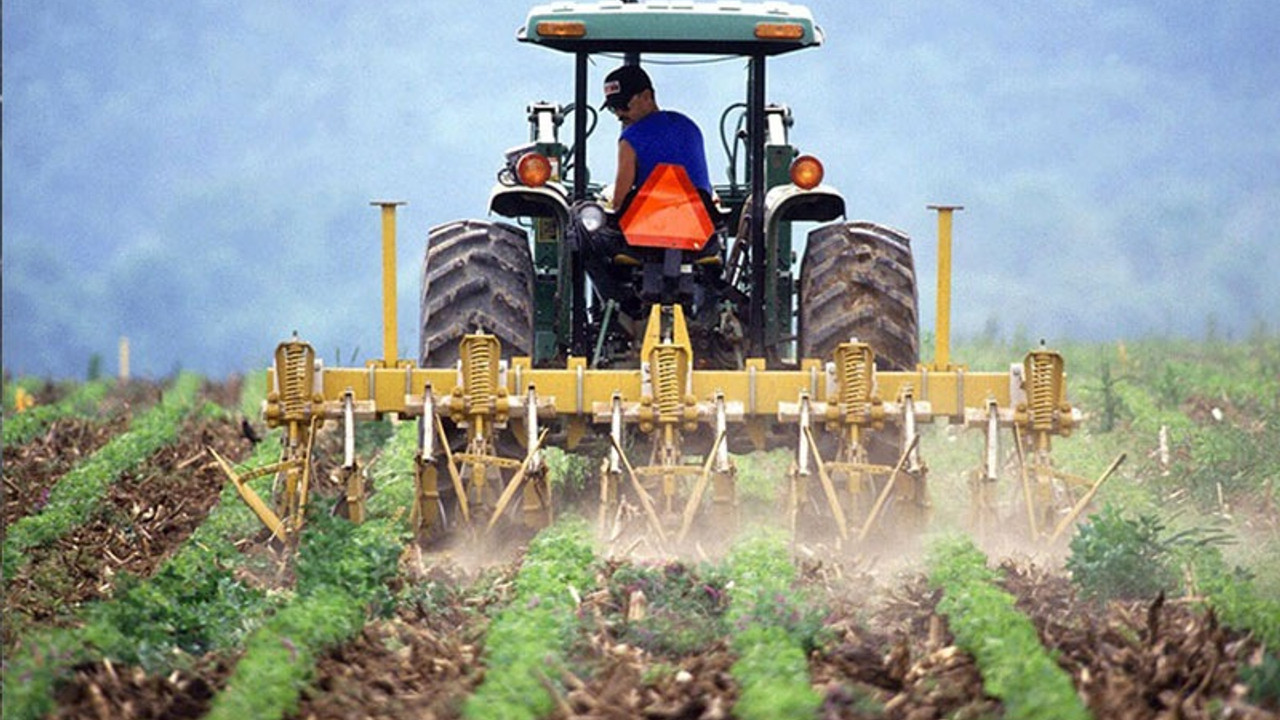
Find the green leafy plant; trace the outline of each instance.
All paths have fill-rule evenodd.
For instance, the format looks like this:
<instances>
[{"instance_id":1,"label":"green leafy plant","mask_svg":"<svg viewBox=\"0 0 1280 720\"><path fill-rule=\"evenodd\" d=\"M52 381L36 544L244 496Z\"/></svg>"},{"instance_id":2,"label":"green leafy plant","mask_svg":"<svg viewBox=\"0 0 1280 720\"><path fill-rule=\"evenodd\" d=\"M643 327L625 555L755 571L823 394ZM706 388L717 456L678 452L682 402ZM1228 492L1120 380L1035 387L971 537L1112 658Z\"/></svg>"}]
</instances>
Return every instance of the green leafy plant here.
<instances>
[{"instance_id":1,"label":"green leafy plant","mask_svg":"<svg viewBox=\"0 0 1280 720\"><path fill-rule=\"evenodd\" d=\"M464 705L463 716L475 720L534 720L550 713L554 703L546 688L556 681L557 669L565 663L565 649L571 644L577 628L575 591L580 593L594 583L596 558L587 526L579 520L568 519L542 530L531 543L515 580L515 595L510 605L498 613L489 628L485 644L484 657L487 668L484 681Z\"/></svg>"},{"instance_id":2,"label":"green leafy plant","mask_svg":"<svg viewBox=\"0 0 1280 720\"><path fill-rule=\"evenodd\" d=\"M728 573L732 583L729 589L730 602L727 617L733 635L730 644L737 658L730 672L742 687L734 709L735 715L748 720L784 717L810 717L816 713L822 697L810 686L806 652L816 644L821 621L816 608L797 593L795 567L789 555L785 537L777 533L760 533L735 544L728 557Z\"/></svg>"},{"instance_id":3,"label":"green leafy plant","mask_svg":"<svg viewBox=\"0 0 1280 720\"><path fill-rule=\"evenodd\" d=\"M785 485L790 467L794 460L792 450L776 449L769 451L758 451L732 457L736 468L735 487L740 496L746 500L755 500L770 503L778 501L780 492Z\"/></svg>"},{"instance_id":4,"label":"green leafy plant","mask_svg":"<svg viewBox=\"0 0 1280 720\"><path fill-rule=\"evenodd\" d=\"M79 385L74 391L57 403L50 405L37 405L19 413L7 411L9 404L7 403L2 433L4 446L20 445L30 441L43 431L54 421L67 416L92 417L97 411L114 382L107 380L100 380Z\"/></svg>"},{"instance_id":5,"label":"green leafy plant","mask_svg":"<svg viewBox=\"0 0 1280 720\"><path fill-rule=\"evenodd\" d=\"M1067 720L1091 717L1076 694L1070 678L1045 651L1030 620L1016 609L1014 597L995 585L997 575L987 567L986 558L968 539L939 542L931 548L929 577L931 584L942 589L944 594L937 610L946 616L958 647L972 654L983 677L984 690L1004 702L1006 719L1013 720L1048 718Z\"/></svg>"},{"instance_id":6,"label":"green leafy plant","mask_svg":"<svg viewBox=\"0 0 1280 720\"><path fill-rule=\"evenodd\" d=\"M279 718L296 708L300 692L314 673L315 663L323 651L356 635L369 615L389 614L396 604L389 585L396 572L399 555L408 530L400 512L411 498L416 431L413 423L402 423L389 437L373 473L378 480L376 502L369 502L369 518L358 526L312 505L294 566L296 581L294 599L254 631L225 689L215 697L209 718Z\"/></svg>"},{"instance_id":7,"label":"green leafy plant","mask_svg":"<svg viewBox=\"0 0 1280 720\"><path fill-rule=\"evenodd\" d=\"M1256 666L1245 666L1240 672L1240 679L1249 687L1249 697L1258 704L1272 708L1280 707L1280 658L1272 652L1264 655L1260 664Z\"/></svg>"},{"instance_id":8,"label":"green leafy plant","mask_svg":"<svg viewBox=\"0 0 1280 720\"><path fill-rule=\"evenodd\" d=\"M724 585L726 579L708 568L706 573L677 561L653 565L631 563L619 567L609 579L609 589L615 606L625 608L635 593L642 593L646 600L646 611L643 617L636 619L622 618L618 623L619 636L623 641L657 654L676 657L711 647L726 634L724 615L728 603Z\"/></svg>"},{"instance_id":9,"label":"green leafy plant","mask_svg":"<svg viewBox=\"0 0 1280 720\"><path fill-rule=\"evenodd\" d=\"M323 651L357 634L369 613L390 611L392 605L387 583L395 575L401 540L388 522L376 519L361 525L317 512L309 517L295 566L297 585L295 598L250 635L245 651L223 691L216 696L208 719L279 718L296 708L299 694L314 672L315 662Z\"/></svg>"},{"instance_id":10,"label":"green leafy plant","mask_svg":"<svg viewBox=\"0 0 1280 720\"><path fill-rule=\"evenodd\" d=\"M583 493L595 471L594 464L589 456L569 453L558 447L544 447L543 452L544 460L547 465L550 479L556 489L574 495Z\"/></svg>"},{"instance_id":11,"label":"green leafy plant","mask_svg":"<svg viewBox=\"0 0 1280 720\"><path fill-rule=\"evenodd\" d=\"M1192 566L1196 584L1195 590L1198 596L1203 597L1224 624L1238 630L1250 632L1271 651L1270 665L1260 669L1256 677L1267 689L1264 693L1277 691L1275 697L1280 697L1280 683L1273 684L1277 664L1274 657L1276 649L1280 647L1280 599L1259 591L1251 574L1240 567L1230 568L1217 547L1207 547L1194 556Z\"/></svg>"},{"instance_id":12,"label":"green leafy plant","mask_svg":"<svg viewBox=\"0 0 1280 720\"><path fill-rule=\"evenodd\" d=\"M1160 592L1174 591L1178 586L1183 565L1202 548L1227 542L1226 535L1211 528L1194 528L1173 532L1155 515L1141 514L1134 518L1127 517L1116 507L1109 504L1079 527L1070 544L1071 553L1065 564L1073 579L1086 596L1100 599L1153 597Z\"/></svg>"},{"instance_id":13,"label":"green leafy plant","mask_svg":"<svg viewBox=\"0 0 1280 720\"><path fill-rule=\"evenodd\" d=\"M16 652L5 658L3 712L5 718L35 719L44 716L54 708L53 687L77 662L96 657L107 657L126 662L137 662L150 671L163 671L191 654L238 645L276 605L272 599L235 581L234 571L244 558L233 543L259 530L259 522L228 483L217 506L181 549L146 580L123 579L113 598L89 605L83 612L83 627L44 629L22 639ZM259 467L275 460L280 452L280 434L277 430L263 440L241 470ZM266 476L252 482L256 492L264 493L272 480Z\"/></svg>"}]
</instances>

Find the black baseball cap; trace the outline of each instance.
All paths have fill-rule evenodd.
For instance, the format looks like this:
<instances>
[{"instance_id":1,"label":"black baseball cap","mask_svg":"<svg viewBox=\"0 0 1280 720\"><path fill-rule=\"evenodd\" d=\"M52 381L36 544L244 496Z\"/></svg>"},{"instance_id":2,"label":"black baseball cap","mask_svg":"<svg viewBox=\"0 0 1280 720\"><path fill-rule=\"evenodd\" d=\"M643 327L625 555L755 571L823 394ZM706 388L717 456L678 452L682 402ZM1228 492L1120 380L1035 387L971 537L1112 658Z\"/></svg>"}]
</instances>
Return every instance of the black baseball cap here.
<instances>
[{"instance_id":1,"label":"black baseball cap","mask_svg":"<svg viewBox=\"0 0 1280 720\"><path fill-rule=\"evenodd\" d=\"M651 81L647 73L640 67L636 65L625 65L614 70L607 75L604 82L604 92L606 99L600 108L624 108L634 95L644 90L653 88Z\"/></svg>"}]
</instances>

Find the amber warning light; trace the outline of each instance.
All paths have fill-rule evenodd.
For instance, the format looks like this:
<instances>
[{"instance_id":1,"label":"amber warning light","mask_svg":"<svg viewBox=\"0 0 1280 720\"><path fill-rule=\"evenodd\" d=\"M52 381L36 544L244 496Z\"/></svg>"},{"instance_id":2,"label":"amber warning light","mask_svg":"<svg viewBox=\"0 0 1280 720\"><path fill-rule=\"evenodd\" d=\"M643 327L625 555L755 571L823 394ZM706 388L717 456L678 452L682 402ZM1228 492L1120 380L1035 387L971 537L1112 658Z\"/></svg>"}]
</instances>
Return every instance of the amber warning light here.
<instances>
[{"instance_id":1,"label":"amber warning light","mask_svg":"<svg viewBox=\"0 0 1280 720\"><path fill-rule=\"evenodd\" d=\"M755 36L760 39L789 40L801 40L804 36L804 28L801 24L789 23L758 23L755 28Z\"/></svg>"},{"instance_id":2,"label":"amber warning light","mask_svg":"<svg viewBox=\"0 0 1280 720\"><path fill-rule=\"evenodd\" d=\"M517 175L521 183L530 187L539 187L545 184L551 179L552 168L549 160L546 156L533 152L522 155L516 164Z\"/></svg>"},{"instance_id":3,"label":"amber warning light","mask_svg":"<svg viewBox=\"0 0 1280 720\"><path fill-rule=\"evenodd\" d=\"M814 188L822 182L824 174L824 169L822 164L817 158L810 155L802 155L794 160L790 169L790 178L795 185L806 190Z\"/></svg>"},{"instance_id":4,"label":"amber warning light","mask_svg":"<svg viewBox=\"0 0 1280 720\"><path fill-rule=\"evenodd\" d=\"M585 24L580 21L543 21L536 24L536 31L539 36L546 37L584 37L586 34Z\"/></svg>"}]
</instances>

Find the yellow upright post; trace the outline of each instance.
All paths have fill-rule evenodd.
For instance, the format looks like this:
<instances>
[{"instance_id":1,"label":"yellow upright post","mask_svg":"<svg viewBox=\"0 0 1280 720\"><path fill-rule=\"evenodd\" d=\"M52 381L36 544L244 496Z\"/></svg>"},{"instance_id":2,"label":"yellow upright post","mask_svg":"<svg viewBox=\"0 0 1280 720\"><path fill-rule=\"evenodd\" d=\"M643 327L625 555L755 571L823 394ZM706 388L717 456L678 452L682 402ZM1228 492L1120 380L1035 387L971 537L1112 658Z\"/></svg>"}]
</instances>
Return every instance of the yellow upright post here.
<instances>
[{"instance_id":1,"label":"yellow upright post","mask_svg":"<svg viewBox=\"0 0 1280 720\"><path fill-rule=\"evenodd\" d=\"M119 356L118 372L119 380L126 383L130 378L130 350L129 341L126 336L121 336L119 342Z\"/></svg>"},{"instance_id":2,"label":"yellow upright post","mask_svg":"<svg viewBox=\"0 0 1280 720\"><path fill-rule=\"evenodd\" d=\"M372 201L370 204L381 208L382 229L383 301L383 367L394 368L398 363L397 293L396 252L396 207L407 203L401 201Z\"/></svg>"},{"instance_id":3,"label":"yellow upright post","mask_svg":"<svg viewBox=\"0 0 1280 720\"><path fill-rule=\"evenodd\" d=\"M952 369L950 362L950 328L952 216L954 211L963 210L963 206L953 205L928 205L929 209L938 211L938 256L937 283L936 344L933 370L944 371Z\"/></svg>"}]
</instances>

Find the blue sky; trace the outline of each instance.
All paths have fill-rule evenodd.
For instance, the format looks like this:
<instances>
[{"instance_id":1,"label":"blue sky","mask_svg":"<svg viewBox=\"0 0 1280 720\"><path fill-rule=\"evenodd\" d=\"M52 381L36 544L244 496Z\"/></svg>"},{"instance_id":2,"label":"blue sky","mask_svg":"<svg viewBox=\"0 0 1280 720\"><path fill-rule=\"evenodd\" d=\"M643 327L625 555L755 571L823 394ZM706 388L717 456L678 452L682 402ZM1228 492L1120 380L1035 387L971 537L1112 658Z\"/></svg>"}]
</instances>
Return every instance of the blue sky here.
<instances>
[{"instance_id":1,"label":"blue sky","mask_svg":"<svg viewBox=\"0 0 1280 720\"><path fill-rule=\"evenodd\" d=\"M379 3L252 1L20 0L3 4L3 363L10 372L81 376L95 352L113 369L117 337L130 336L135 373L160 376L180 366L219 376L264 365L275 342L297 329L331 363L380 353L378 216L369 199L406 199L399 221L400 341L402 355L415 355L418 281L423 243L430 227L460 217L482 217L503 150L526 140L525 105L534 100L571 101L570 59L513 40L530 4L505 1L469 4L387 0ZM789 104L795 115L793 142L824 159L829 182L846 193L851 217L897 225L915 238L923 328L933 327L935 225L926 203L964 203L956 222L953 329L961 337L990 330L1053 340L1205 334L1208 325L1241 338L1260 325L1275 330L1280 309L1280 236L1280 56L1274 46L1280 3L1251 1L872 2L811 2L828 44L773 63L769 100ZM725 166L714 141L720 109L741 97L744 75L740 62L694 68L653 67L660 104L689 112L705 128L713 174ZM608 119L591 142L595 172L610 178L616 126ZM597 79L615 63L601 59Z\"/></svg>"}]
</instances>

